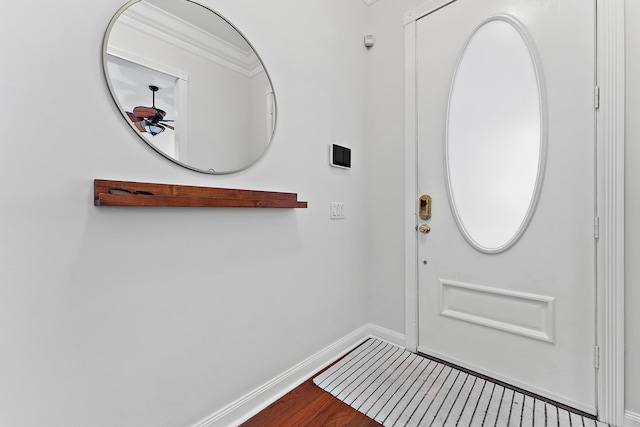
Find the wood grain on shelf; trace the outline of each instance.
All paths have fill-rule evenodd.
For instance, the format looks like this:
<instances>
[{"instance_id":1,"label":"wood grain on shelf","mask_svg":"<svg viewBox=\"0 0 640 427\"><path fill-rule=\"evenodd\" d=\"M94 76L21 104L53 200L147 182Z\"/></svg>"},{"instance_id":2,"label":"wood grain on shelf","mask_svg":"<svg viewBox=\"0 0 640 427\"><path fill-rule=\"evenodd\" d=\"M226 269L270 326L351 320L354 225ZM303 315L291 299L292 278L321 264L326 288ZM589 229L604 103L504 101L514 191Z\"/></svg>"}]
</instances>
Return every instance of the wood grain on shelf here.
<instances>
[{"instance_id":1,"label":"wood grain on shelf","mask_svg":"<svg viewBox=\"0 0 640 427\"><path fill-rule=\"evenodd\" d=\"M254 208L307 208L307 202L297 200L297 193L291 193L207 187L125 181L103 180L97 178L94 182L94 205L99 206L148 206L181 207L231 207Z\"/></svg>"}]
</instances>

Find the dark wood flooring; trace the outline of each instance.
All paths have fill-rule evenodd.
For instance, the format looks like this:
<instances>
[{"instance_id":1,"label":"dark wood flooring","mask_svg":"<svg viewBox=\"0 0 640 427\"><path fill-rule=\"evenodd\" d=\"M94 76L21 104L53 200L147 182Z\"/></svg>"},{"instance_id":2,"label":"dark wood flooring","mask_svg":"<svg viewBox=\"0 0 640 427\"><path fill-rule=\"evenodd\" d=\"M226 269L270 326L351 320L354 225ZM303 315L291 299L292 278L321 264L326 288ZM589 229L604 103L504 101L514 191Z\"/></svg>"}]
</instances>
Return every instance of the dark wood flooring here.
<instances>
[{"instance_id":1,"label":"dark wood flooring","mask_svg":"<svg viewBox=\"0 0 640 427\"><path fill-rule=\"evenodd\" d=\"M341 426L364 427L372 427L381 425L342 402L315 385L311 378L241 425L241 427L271 426L286 427L313 427L326 426L337 427Z\"/></svg>"}]
</instances>

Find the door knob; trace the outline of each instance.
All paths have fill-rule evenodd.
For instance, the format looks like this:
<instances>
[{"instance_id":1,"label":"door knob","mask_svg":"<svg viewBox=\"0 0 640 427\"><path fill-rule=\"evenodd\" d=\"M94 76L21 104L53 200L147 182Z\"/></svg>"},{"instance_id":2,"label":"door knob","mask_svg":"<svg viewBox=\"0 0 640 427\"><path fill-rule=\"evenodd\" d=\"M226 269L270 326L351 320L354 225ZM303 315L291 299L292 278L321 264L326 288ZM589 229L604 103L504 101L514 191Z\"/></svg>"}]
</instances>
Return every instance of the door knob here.
<instances>
[{"instance_id":1,"label":"door knob","mask_svg":"<svg viewBox=\"0 0 640 427\"><path fill-rule=\"evenodd\" d=\"M425 224L423 224L419 226L418 230L420 233L427 234L430 232L430 228L429 225Z\"/></svg>"}]
</instances>

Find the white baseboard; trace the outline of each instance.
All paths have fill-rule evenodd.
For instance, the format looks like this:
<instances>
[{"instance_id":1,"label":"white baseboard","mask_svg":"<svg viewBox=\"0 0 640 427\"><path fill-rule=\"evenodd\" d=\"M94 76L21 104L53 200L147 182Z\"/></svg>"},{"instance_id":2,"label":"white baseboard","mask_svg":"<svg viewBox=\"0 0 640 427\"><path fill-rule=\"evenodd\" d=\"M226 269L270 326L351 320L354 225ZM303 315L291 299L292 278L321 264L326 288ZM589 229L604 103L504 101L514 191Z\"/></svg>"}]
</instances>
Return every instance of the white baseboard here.
<instances>
[{"instance_id":1,"label":"white baseboard","mask_svg":"<svg viewBox=\"0 0 640 427\"><path fill-rule=\"evenodd\" d=\"M405 335L371 324L366 324L330 345L276 377L195 424L191 427L220 427L237 426L253 416L312 376L316 372L329 365L367 339L373 337L381 339L405 348Z\"/></svg>"},{"instance_id":2,"label":"white baseboard","mask_svg":"<svg viewBox=\"0 0 640 427\"><path fill-rule=\"evenodd\" d=\"M405 348L405 335L385 328L379 326L374 324L368 324L364 326L367 328L367 334L366 338L372 337L380 339L404 348Z\"/></svg>"},{"instance_id":3,"label":"white baseboard","mask_svg":"<svg viewBox=\"0 0 640 427\"><path fill-rule=\"evenodd\" d=\"M625 415L625 422L624 427L640 427L640 414L631 412L626 410Z\"/></svg>"}]
</instances>

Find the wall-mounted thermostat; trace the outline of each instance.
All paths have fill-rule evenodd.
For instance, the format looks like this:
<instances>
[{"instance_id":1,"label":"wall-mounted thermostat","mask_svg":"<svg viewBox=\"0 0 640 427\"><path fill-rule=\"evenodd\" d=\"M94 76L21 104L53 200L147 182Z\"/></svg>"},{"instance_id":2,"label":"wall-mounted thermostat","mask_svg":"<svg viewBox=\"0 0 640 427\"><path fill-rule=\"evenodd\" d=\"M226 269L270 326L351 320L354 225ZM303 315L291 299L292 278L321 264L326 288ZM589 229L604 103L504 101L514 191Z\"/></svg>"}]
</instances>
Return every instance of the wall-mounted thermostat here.
<instances>
[{"instance_id":1,"label":"wall-mounted thermostat","mask_svg":"<svg viewBox=\"0 0 640 427\"><path fill-rule=\"evenodd\" d=\"M346 147L341 146L334 144L330 144L330 165L336 167L343 168L347 168L347 169L351 167L351 149Z\"/></svg>"}]
</instances>

